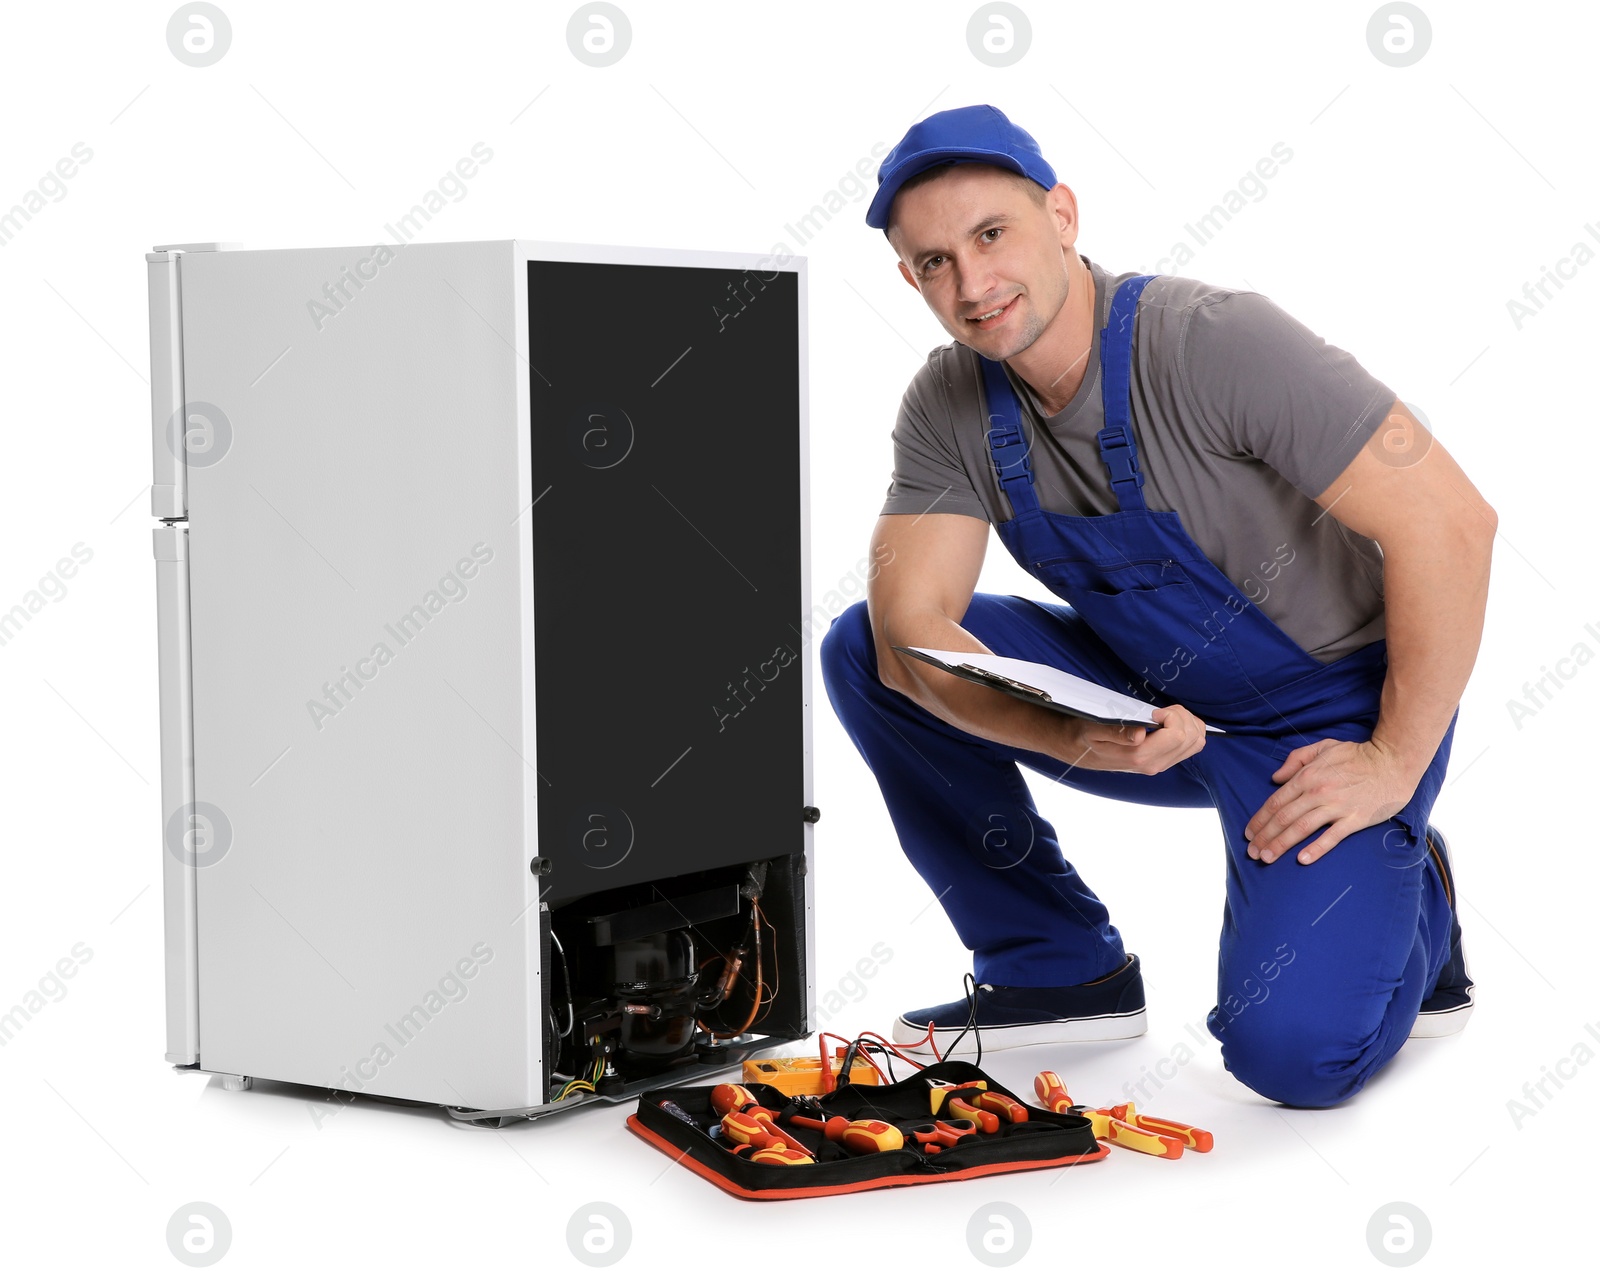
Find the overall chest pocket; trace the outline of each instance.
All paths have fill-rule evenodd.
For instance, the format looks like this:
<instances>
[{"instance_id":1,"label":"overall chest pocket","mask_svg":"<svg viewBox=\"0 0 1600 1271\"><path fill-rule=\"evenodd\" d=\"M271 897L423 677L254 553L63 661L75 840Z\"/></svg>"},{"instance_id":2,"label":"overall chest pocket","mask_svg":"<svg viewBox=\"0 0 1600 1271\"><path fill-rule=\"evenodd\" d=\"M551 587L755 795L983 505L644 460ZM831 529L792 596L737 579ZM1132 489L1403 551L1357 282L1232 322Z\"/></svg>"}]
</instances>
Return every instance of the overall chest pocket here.
<instances>
[{"instance_id":1,"label":"overall chest pocket","mask_svg":"<svg viewBox=\"0 0 1600 1271\"><path fill-rule=\"evenodd\" d=\"M1194 583L1181 576L1162 579L1160 566L1128 567L1125 586L1116 587L1119 578L1104 585L1065 585L1062 594L1091 627L1135 673L1135 683L1146 692L1161 694L1188 705L1226 705L1248 697L1255 689L1229 637L1229 628L1237 616L1226 607L1213 610Z\"/></svg>"}]
</instances>

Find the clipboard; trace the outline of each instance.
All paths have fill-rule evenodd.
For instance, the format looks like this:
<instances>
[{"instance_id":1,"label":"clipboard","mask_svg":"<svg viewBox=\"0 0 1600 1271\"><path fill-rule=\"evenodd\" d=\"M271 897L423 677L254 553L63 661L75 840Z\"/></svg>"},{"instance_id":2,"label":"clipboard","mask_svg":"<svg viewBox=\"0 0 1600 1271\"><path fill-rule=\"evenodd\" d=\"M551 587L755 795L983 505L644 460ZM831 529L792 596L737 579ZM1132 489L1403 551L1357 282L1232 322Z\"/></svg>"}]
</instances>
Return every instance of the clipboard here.
<instances>
[{"instance_id":1,"label":"clipboard","mask_svg":"<svg viewBox=\"0 0 1600 1271\"><path fill-rule=\"evenodd\" d=\"M1160 726L1149 717L1156 705L1109 689L1095 682L1043 664L992 655L891 645L894 650L922 660L950 673L1066 715L1110 725L1141 726L1150 731ZM1207 733L1224 733L1219 727L1206 724Z\"/></svg>"}]
</instances>

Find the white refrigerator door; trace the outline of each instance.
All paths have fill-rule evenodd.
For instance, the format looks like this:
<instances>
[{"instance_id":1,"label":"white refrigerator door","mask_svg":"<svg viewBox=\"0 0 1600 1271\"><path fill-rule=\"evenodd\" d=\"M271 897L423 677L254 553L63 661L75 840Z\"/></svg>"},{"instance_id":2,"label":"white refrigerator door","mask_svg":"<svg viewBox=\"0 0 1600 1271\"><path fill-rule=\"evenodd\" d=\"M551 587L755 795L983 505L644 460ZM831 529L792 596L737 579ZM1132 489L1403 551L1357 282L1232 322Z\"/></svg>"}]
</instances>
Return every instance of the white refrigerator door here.
<instances>
[{"instance_id":1,"label":"white refrigerator door","mask_svg":"<svg viewBox=\"0 0 1600 1271\"><path fill-rule=\"evenodd\" d=\"M543 1102L537 880L530 873L535 782L526 363L511 241L357 248L187 253L180 257L183 402L197 441L186 463L195 803L209 836L194 869L197 921L200 1068L452 1105L499 1108Z\"/></svg>"}]
</instances>

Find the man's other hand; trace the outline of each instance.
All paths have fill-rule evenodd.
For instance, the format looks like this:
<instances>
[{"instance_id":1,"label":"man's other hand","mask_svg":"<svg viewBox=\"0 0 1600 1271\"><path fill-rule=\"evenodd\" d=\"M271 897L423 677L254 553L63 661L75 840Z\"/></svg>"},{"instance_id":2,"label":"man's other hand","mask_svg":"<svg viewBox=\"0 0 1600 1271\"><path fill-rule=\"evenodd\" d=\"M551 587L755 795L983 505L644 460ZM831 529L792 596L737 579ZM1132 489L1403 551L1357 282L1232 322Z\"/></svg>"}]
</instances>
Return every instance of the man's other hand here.
<instances>
[{"instance_id":1,"label":"man's other hand","mask_svg":"<svg viewBox=\"0 0 1600 1271\"><path fill-rule=\"evenodd\" d=\"M1359 743L1326 739L1292 750L1271 779L1281 784L1244 827L1250 856L1269 865L1320 827L1327 827L1324 833L1297 853L1299 864L1311 864L1349 835L1389 819L1409 802L1419 779L1383 745L1371 741Z\"/></svg>"}]
</instances>

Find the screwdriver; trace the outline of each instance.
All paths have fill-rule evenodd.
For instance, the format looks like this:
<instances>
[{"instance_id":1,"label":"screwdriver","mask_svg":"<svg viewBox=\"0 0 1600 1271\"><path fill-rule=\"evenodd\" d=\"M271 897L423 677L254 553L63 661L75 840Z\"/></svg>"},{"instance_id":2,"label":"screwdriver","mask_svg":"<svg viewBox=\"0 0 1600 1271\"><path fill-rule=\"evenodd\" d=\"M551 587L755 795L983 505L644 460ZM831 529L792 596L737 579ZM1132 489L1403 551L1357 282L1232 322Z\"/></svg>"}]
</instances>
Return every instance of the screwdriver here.
<instances>
[{"instance_id":1,"label":"screwdriver","mask_svg":"<svg viewBox=\"0 0 1600 1271\"><path fill-rule=\"evenodd\" d=\"M814 1164L815 1160L804 1152L800 1152L781 1144L771 1144L756 1149L747 1158L756 1163L786 1165L799 1165Z\"/></svg>"},{"instance_id":2,"label":"screwdriver","mask_svg":"<svg viewBox=\"0 0 1600 1271\"><path fill-rule=\"evenodd\" d=\"M829 1140L842 1144L847 1150L860 1154L898 1150L904 1146L904 1136L898 1128L880 1120L863 1120L847 1121L843 1116L832 1116L822 1120L791 1113L784 1113L779 1118L789 1124L821 1130Z\"/></svg>"},{"instance_id":3,"label":"screwdriver","mask_svg":"<svg viewBox=\"0 0 1600 1271\"><path fill-rule=\"evenodd\" d=\"M756 1101L745 1087L730 1083L722 1083L713 1089L710 1102L714 1111L721 1115L726 1127L728 1116L736 1112L766 1126L766 1132L774 1139L808 1155L806 1146L782 1129L775 1120L773 1112Z\"/></svg>"},{"instance_id":4,"label":"screwdriver","mask_svg":"<svg viewBox=\"0 0 1600 1271\"><path fill-rule=\"evenodd\" d=\"M710 1099L713 1110L720 1116L732 1110L745 1108L752 1103L759 1105L758 1101L746 1087L731 1083L722 1083L714 1087Z\"/></svg>"},{"instance_id":5,"label":"screwdriver","mask_svg":"<svg viewBox=\"0 0 1600 1271\"><path fill-rule=\"evenodd\" d=\"M790 1165L816 1163L813 1159L784 1145L769 1142L767 1146L757 1146L745 1143L738 1144L730 1149L734 1154L757 1163Z\"/></svg>"},{"instance_id":6,"label":"screwdriver","mask_svg":"<svg viewBox=\"0 0 1600 1271\"><path fill-rule=\"evenodd\" d=\"M723 1137L735 1144L747 1145L755 1149L749 1158L764 1163L799 1164L815 1163L814 1159L799 1142L781 1131L768 1119L759 1118L738 1110L731 1110L722 1117ZM768 1153L780 1149L779 1155L768 1157Z\"/></svg>"}]
</instances>

